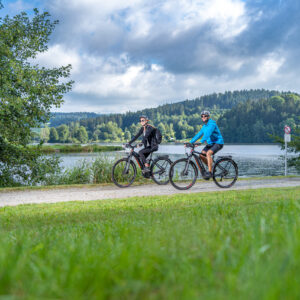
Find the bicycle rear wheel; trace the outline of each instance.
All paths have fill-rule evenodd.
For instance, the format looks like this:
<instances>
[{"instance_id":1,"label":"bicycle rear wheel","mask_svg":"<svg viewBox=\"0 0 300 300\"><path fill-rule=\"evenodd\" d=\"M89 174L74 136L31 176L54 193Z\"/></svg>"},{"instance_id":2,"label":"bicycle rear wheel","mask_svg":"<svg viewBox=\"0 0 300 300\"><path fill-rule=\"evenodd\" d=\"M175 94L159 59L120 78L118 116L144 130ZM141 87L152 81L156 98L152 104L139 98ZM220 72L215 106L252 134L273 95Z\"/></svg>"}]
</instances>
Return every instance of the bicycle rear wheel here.
<instances>
[{"instance_id":1,"label":"bicycle rear wheel","mask_svg":"<svg viewBox=\"0 0 300 300\"><path fill-rule=\"evenodd\" d=\"M155 160L154 161L151 167L151 177L154 182L160 185L164 185L168 184L169 180L169 172L172 162L170 159L164 158L159 158Z\"/></svg>"},{"instance_id":2,"label":"bicycle rear wheel","mask_svg":"<svg viewBox=\"0 0 300 300\"><path fill-rule=\"evenodd\" d=\"M118 160L114 165L112 169L112 180L117 186L122 188L127 187L129 187L134 181L136 177L137 170L135 165L131 160L128 166L127 164L128 164L127 158L123 158L123 159ZM126 167L128 167L127 171Z\"/></svg>"},{"instance_id":3,"label":"bicycle rear wheel","mask_svg":"<svg viewBox=\"0 0 300 300\"><path fill-rule=\"evenodd\" d=\"M218 186L222 188L228 188L233 186L236 181L238 177L238 168L236 163L230 158L223 158L219 160L218 160L214 166L213 169L213 179L217 186Z\"/></svg>"},{"instance_id":4,"label":"bicycle rear wheel","mask_svg":"<svg viewBox=\"0 0 300 300\"><path fill-rule=\"evenodd\" d=\"M184 158L176 161L172 164L170 169L169 176L171 184L177 189L182 190L186 190L192 187L195 183L198 175L198 171L196 166L191 160L188 164L188 159Z\"/></svg>"}]
</instances>

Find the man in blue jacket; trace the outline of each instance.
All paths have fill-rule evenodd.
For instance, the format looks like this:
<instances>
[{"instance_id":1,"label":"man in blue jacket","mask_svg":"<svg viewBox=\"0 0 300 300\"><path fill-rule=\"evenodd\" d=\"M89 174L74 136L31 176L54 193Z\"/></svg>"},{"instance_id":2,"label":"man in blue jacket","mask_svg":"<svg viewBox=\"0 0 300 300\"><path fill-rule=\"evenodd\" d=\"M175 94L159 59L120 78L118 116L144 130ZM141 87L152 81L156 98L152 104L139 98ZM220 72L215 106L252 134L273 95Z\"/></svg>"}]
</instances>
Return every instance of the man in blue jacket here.
<instances>
[{"instance_id":1,"label":"man in blue jacket","mask_svg":"<svg viewBox=\"0 0 300 300\"><path fill-rule=\"evenodd\" d=\"M205 179L208 179L212 177L212 166L213 162L212 155L216 153L223 148L224 142L223 138L217 125L215 121L210 119L210 111L201 111L201 117L204 124L201 129L192 139L189 143L194 143L202 136L200 142L207 144L202 151L200 157L203 162L208 166L208 171L205 175Z\"/></svg>"}]
</instances>

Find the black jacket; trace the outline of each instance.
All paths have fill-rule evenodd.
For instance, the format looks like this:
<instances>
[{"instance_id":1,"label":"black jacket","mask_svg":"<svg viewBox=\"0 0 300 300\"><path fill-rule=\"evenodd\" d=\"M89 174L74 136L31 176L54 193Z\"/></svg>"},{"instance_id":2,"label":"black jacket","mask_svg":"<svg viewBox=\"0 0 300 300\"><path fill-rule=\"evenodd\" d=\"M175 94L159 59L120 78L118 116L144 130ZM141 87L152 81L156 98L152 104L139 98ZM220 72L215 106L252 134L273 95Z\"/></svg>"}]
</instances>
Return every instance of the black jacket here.
<instances>
[{"instance_id":1,"label":"black jacket","mask_svg":"<svg viewBox=\"0 0 300 300\"><path fill-rule=\"evenodd\" d=\"M144 127L142 126L137 134L133 137L129 143L130 144L134 142L136 140L142 135L143 135L142 142L143 143L145 148L148 146L152 147L150 148L157 147L158 145L156 138L156 128L148 124L147 126L146 124L145 135L144 134Z\"/></svg>"}]
</instances>

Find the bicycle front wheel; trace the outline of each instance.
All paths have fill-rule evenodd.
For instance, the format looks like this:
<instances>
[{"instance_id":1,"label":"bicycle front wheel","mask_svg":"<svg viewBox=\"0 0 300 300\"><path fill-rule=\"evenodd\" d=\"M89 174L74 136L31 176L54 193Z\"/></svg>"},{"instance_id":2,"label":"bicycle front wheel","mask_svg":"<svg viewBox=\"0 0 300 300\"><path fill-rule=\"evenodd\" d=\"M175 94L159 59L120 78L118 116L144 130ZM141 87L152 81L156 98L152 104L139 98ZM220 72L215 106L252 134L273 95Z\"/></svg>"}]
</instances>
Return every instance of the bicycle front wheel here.
<instances>
[{"instance_id":1,"label":"bicycle front wheel","mask_svg":"<svg viewBox=\"0 0 300 300\"><path fill-rule=\"evenodd\" d=\"M176 161L171 165L169 175L170 181L173 186L177 189L182 190L186 190L192 187L195 183L198 175L198 171L196 166L192 161L188 162L188 159L184 158Z\"/></svg>"},{"instance_id":2,"label":"bicycle front wheel","mask_svg":"<svg viewBox=\"0 0 300 300\"><path fill-rule=\"evenodd\" d=\"M218 160L214 166L213 169L213 179L216 184L217 185L222 188L229 188L233 186L236 181L238 177L238 169L237 165L232 159L228 158L223 158L219 160Z\"/></svg>"},{"instance_id":3,"label":"bicycle front wheel","mask_svg":"<svg viewBox=\"0 0 300 300\"><path fill-rule=\"evenodd\" d=\"M128 162L126 158L125 158L118 160L114 165L112 169L112 180L117 186L122 188L127 187L129 187L134 181L136 177L137 170L135 165L131 160L128 164Z\"/></svg>"},{"instance_id":4,"label":"bicycle front wheel","mask_svg":"<svg viewBox=\"0 0 300 300\"><path fill-rule=\"evenodd\" d=\"M164 185L168 184L169 180L169 172L172 162L170 159L164 158L158 158L156 161L155 159L151 168L151 174L152 180L156 183L160 185Z\"/></svg>"}]
</instances>

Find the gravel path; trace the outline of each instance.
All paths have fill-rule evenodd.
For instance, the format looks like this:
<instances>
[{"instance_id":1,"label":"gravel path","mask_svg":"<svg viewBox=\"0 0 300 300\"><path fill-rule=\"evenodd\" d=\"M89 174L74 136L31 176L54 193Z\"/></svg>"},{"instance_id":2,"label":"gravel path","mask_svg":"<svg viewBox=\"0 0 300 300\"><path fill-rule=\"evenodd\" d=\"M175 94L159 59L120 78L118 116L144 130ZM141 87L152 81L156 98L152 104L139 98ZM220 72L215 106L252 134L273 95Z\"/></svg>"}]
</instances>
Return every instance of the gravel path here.
<instances>
[{"instance_id":1,"label":"gravel path","mask_svg":"<svg viewBox=\"0 0 300 300\"><path fill-rule=\"evenodd\" d=\"M213 181L199 182L188 191L179 191L175 189L170 185L164 186L159 186L154 184L135 186L123 189L117 187L113 185L107 186L103 186L76 188L66 188L43 190L28 190L5 192L0 192L0 207L7 206L13 206L22 204L39 203L50 203L72 201L86 201L107 199L124 198L139 196L162 195L167 195L183 193L193 193L217 191L225 191L229 189L218 188ZM256 189L260 188L300 186L300 177L295 177L291 178L251 180L238 180L235 185L231 188L229 190Z\"/></svg>"}]
</instances>

